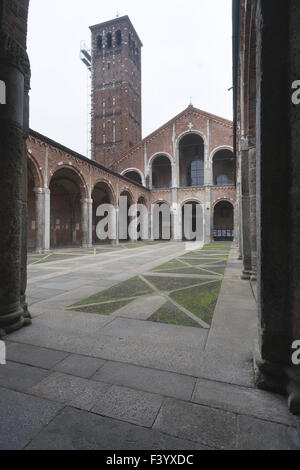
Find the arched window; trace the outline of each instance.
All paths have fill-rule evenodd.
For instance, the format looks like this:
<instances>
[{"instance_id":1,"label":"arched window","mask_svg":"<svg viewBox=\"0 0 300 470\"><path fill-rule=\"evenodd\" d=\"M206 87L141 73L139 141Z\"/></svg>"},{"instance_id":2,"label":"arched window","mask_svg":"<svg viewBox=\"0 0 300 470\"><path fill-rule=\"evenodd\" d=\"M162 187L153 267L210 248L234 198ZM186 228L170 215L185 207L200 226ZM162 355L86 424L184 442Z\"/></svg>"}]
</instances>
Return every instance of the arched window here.
<instances>
[{"instance_id":1,"label":"arched window","mask_svg":"<svg viewBox=\"0 0 300 470\"><path fill-rule=\"evenodd\" d=\"M216 178L216 185L219 186L224 186L229 184L229 179L227 175L221 174L222 175L217 175Z\"/></svg>"},{"instance_id":2,"label":"arched window","mask_svg":"<svg viewBox=\"0 0 300 470\"><path fill-rule=\"evenodd\" d=\"M228 149L221 149L214 154L213 161L213 179L214 185L219 186L230 185L234 184L234 159L233 152Z\"/></svg>"},{"instance_id":3,"label":"arched window","mask_svg":"<svg viewBox=\"0 0 300 470\"><path fill-rule=\"evenodd\" d=\"M107 48L111 48L112 46L112 34L110 33L108 33L106 37L107 47Z\"/></svg>"},{"instance_id":4,"label":"arched window","mask_svg":"<svg viewBox=\"0 0 300 470\"><path fill-rule=\"evenodd\" d=\"M203 138L199 135L195 133L188 133L180 140L179 147L179 161L180 183L180 187L199 186L204 186L204 142Z\"/></svg>"},{"instance_id":5,"label":"arched window","mask_svg":"<svg viewBox=\"0 0 300 470\"><path fill-rule=\"evenodd\" d=\"M120 30L119 29L116 33L116 45L119 46L122 44L122 34Z\"/></svg>"},{"instance_id":6,"label":"arched window","mask_svg":"<svg viewBox=\"0 0 300 470\"><path fill-rule=\"evenodd\" d=\"M204 161L202 160L194 160L190 165L188 171L188 186L203 186L204 182Z\"/></svg>"},{"instance_id":7,"label":"arched window","mask_svg":"<svg viewBox=\"0 0 300 470\"><path fill-rule=\"evenodd\" d=\"M100 52L101 51L103 47L103 43L102 36L98 36L97 39L97 48Z\"/></svg>"},{"instance_id":8,"label":"arched window","mask_svg":"<svg viewBox=\"0 0 300 470\"><path fill-rule=\"evenodd\" d=\"M155 158L152 164L152 189L164 188L168 188L172 187L172 172L171 163L168 157L164 155L160 155Z\"/></svg>"}]
</instances>

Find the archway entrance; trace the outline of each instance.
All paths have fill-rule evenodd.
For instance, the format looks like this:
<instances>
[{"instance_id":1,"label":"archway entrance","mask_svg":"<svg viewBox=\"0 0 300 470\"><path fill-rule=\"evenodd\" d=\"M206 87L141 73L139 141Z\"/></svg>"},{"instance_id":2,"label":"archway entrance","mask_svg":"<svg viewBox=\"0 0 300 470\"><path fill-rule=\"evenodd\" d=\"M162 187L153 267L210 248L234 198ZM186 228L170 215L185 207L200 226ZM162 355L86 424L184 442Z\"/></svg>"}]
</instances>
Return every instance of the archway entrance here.
<instances>
[{"instance_id":1,"label":"archway entrance","mask_svg":"<svg viewBox=\"0 0 300 470\"><path fill-rule=\"evenodd\" d=\"M172 217L169 205L165 202L154 203L152 209L152 223L153 239L158 241L159 240L169 241L172 237Z\"/></svg>"},{"instance_id":2,"label":"archway entrance","mask_svg":"<svg viewBox=\"0 0 300 470\"><path fill-rule=\"evenodd\" d=\"M180 182L180 187L199 187L204 185L204 142L202 138L197 134L190 133L192 134L185 135L181 140L179 146L179 160Z\"/></svg>"},{"instance_id":3,"label":"archway entrance","mask_svg":"<svg viewBox=\"0 0 300 470\"><path fill-rule=\"evenodd\" d=\"M137 241L142 241L142 237L141 234L149 230L146 229L145 231L145 226L143 226L144 219L141 212L138 210L138 216L140 216L142 222L137 225L137 231L138 235L137 237ZM147 209L145 198L141 196L138 200L138 206L140 205L144 206L145 210ZM147 239L149 236L149 234L147 234ZM139 207L137 208L139 209Z\"/></svg>"},{"instance_id":4,"label":"archway entrance","mask_svg":"<svg viewBox=\"0 0 300 470\"><path fill-rule=\"evenodd\" d=\"M119 195L126 198L125 201L126 201L124 205L123 199L121 205L119 212L119 237L121 242L123 242L130 241L129 232L129 225L132 219L132 217L130 217L128 213L129 209L133 203L133 199L128 191L124 191ZM126 228L127 226L127 230L126 232Z\"/></svg>"},{"instance_id":5,"label":"archway entrance","mask_svg":"<svg viewBox=\"0 0 300 470\"><path fill-rule=\"evenodd\" d=\"M202 241L203 237L203 216L201 204L195 201L189 201L184 203L182 207L182 240L187 241L194 241L198 238L196 232L198 228L198 236ZM190 232L194 232L192 233L196 235L191 236ZM199 220L200 212L201 210L201 217ZM189 216L187 216L191 214L191 221Z\"/></svg>"},{"instance_id":6,"label":"archway entrance","mask_svg":"<svg viewBox=\"0 0 300 470\"><path fill-rule=\"evenodd\" d=\"M55 248L58 247L76 246L80 245L82 241L81 220L81 198L82 200L81 188L82 182L76 172L67 168L63 168L55 172L51 180L49 188L50 188L50 246Z\"/></svg>"},{"instance_id":7,"label":"archway entrance","mask_svg":"<svg viewBox=\"0 0 300 470\"><path fill-rule=\"evenodd\" d=\"M230 202L226 201L222 201L217 203L214 210L214 222L213 237L215 241L232 241L234 237L234 211L233 206Z\"/></svg>"},{"instance_id":8,"label":"archway entrance","mask_svg":"<svg viewBox=\"0 0 300 470\"><path fill-rule=\"evenodd\" d=\"M106 240L99 240L96 234L96 229L97 223L106 216L100 217L96 216L96 212L98 207L102 204L113 204L114 196L113 198L112 192L110 188L107 183L103 182L98 182L94 187L92 194L92 199L93 203L92 208L92 236L93 244L98 244L109 243L112 241L108 239Z\"/></svg>"}]
</instances>

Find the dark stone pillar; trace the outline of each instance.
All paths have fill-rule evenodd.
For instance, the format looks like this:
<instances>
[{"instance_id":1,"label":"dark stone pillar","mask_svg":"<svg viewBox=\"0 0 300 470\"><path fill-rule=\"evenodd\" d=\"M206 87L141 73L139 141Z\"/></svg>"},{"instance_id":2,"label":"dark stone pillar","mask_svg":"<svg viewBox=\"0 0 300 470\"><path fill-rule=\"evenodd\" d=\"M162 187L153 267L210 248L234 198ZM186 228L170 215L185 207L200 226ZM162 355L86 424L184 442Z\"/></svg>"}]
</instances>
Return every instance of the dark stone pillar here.
<instances>
[{"instance_id":1,"label":"dark stone pillar","mask_svg":"<svg viewBox=\"0 0 300 470\"><path fill-rule=\"evenodd\" d=\"M250 279L252 266L251 265L251 253L250 230L250 207L249 184L249 173L248 150L241 150L241 195L242 229L242 246L243 268L242 279Z\"/></svg>"},{"instance_id":2,"label":"dark stone pillar","mask_svg":"<svg viewBox=\"0 0 300 470\"><path fill-rule=\"evenodd\" d=\"M250 221L250 236L251 258L251 279L256 280L257 275L256 271L257 259L256 235L256 151L255 147L251 147L248 151L249 167L249 199Z\"/></svg>"},{"instance_id":3,"label":"dark stone pillar","mask_svg":"<svg viewBox=\"0 0 300 470\"><path fill-rule=\"evenodd\" d=\"M26 217L26 182L25 161L26 157L25 142L27 127L28 103L25 99L29 86L30 69L29 62L26 52L26 33L28 1L24 0L19 0L13 3L5 0L0 0L0 79L5 83L6 93L6 102L0 105L0 247L0 336L12 332L26 324L28 316L25 297L26 281L26 245L25 241Z\"/></svg>"},{"instance_id":4,"label":"dark stone pillar","mask_svg":"<svg viewBox=\"0 0 300 470\"><path fill-rule=\"evenodd\" d=\"M292 83L300 78L300 4L298 0L276 0L268 1L262 0L258 2L257 21L257 203L257 255L259 322L259 340L255 360L257 367L257 382L259 387L287 394L290 410L300 415L300 366L292 363L292 343L300 338L300 229L299 218L300 196L300 105L292 104Z\"/></svg>"}]
</instances>

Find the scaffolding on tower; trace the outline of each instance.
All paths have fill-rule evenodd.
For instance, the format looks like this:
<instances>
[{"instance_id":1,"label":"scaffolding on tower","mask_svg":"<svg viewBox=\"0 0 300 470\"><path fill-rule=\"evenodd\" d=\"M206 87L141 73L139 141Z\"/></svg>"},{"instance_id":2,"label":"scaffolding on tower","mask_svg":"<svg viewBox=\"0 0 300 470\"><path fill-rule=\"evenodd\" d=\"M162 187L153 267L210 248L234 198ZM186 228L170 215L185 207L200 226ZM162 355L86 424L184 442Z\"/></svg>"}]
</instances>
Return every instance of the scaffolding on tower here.
<instances>
[{"instance_id":1,"label":"scaffolding on tower","mask_svg":"<svg viewBox=\"0 0 300 470\"><path fill-rule=\"evenodd\" d=\"M86 136L87 142L87 158L91 158L91 119L92 107L91 102L92 92L91 77L92 65L91 50L87 48L85 41L81 41L80 48L80 57L81 61L85 64L87 72L87 138Z\"/></svg>"}]
</instances>

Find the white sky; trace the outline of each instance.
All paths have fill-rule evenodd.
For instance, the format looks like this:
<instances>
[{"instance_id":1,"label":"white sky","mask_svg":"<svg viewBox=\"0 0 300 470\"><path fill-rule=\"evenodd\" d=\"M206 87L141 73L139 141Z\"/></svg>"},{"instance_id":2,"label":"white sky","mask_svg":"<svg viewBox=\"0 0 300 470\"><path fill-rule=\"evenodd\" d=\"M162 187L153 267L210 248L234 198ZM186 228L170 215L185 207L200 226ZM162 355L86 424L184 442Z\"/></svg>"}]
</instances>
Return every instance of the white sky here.
<instances>
[{"instance_id":1,"label":"white sky","mask_svg":"<svg viewBox=\"0 0 300 470\"><path fill-rule=\"evenodd\" d=\"M31 128L85 155L87 146L87 72L79 57L80 41L90 42L90 33L89 26L115 18L118 10L121 16L128 14L144 45L142 52L143 116L143 138L187 107L192 95L193 106L232 120L232 91L228 91L232 84L232 63L231 42L232 38L231 15L231 0L50 0L30 0L28 47L32 70L30 124Z\"/></svg>"}]
</instances>

